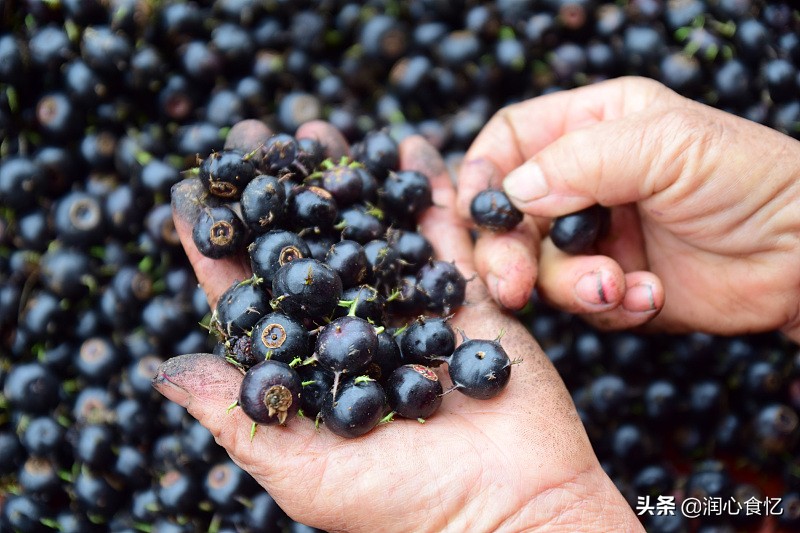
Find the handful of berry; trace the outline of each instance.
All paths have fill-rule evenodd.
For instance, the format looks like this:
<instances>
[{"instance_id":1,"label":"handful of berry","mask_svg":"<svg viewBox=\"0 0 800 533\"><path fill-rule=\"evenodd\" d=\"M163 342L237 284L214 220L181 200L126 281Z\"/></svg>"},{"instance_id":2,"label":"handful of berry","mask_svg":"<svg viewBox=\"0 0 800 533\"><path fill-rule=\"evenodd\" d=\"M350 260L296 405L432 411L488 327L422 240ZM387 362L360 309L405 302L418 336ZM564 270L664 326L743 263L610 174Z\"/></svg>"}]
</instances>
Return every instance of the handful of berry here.
<instances>
[{"instance_id":1,"label":"handful of berry","mask_svg":"<svg viewBox=\"0 0 800 533\"><path fill-rule=\"evenodd\" d=\"M417 231L417 218L433 204L431 186L426 176L416 171L399 169L398 145L386 132L373 132L352 148L352 157L325 158L324 147L315 141L276 133L248 153L232 149L210 154L194 170L202 184L199 215L193 226L193 241L199 251L209 258L248 257L253 275L248 279L235 281L220 298L209 326L219 339L215 351L245 373L237 404L257 425L283 424L299 412L344 437L355 437L396 416L424 421L437 410L445 393L455 389L474 398L489 399L500 393L508 382L512 363L497 340L470 340L462 333L463 342L456 348L456 337L447 317L463 304L467 282L453 263L435 259L431 243ZM446 362L452 386L445 391L434 368Z\"/></svg>"}]
</instances>

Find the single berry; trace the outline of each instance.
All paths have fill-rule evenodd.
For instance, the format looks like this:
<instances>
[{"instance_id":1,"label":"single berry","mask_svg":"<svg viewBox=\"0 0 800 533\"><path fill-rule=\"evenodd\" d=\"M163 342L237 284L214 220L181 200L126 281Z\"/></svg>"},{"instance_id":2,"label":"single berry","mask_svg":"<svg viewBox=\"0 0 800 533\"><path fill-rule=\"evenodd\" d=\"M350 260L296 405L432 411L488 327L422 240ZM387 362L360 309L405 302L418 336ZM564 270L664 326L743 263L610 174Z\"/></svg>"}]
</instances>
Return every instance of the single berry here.
<instances>
[{"instance_id":1,"label":"single berry","mask_svg":"<svg viewBox=\"0 0 800 533\"><path fill-rule=\"evenodd\" d=\"M263 279L270 284L276 272L284 265L294 260L311 257L311 253L305 241L294 232L282 230L272 230L257 237L247 248L251 261L251 266L255 275Z\"/></svg>"},{"instance_id":2,"label":"single berry","mask_svg":"<svg viewBox=\"0 0 800 533\"><path fill-rule=\"evenodd\" d=\"M320 414L327 428L337 435L347 438L354 438L362 435L373 429L383 417L386 406L386 395L383 389L376 381L363 377L358 377L351 380L345 381L336 395L330 394L326 395L322 410Z\"/></svg>"},{"instance_id":3,"label":"single berry","mask_svg":"<svg viewBox=\"0 0 800 533\"><path fill-rule=\"evenodd\" d=\"M419 316L402 334L399 341L403 362L407 364L413 363L431 366L435 366L451 356L455 349L456 339L454 331L447 322L446 318L429 317Z\"/></svg>"},{"instance_id":4,"label":"single berry","mask_svg":"<svg viewBox=\"0 0 800 533\"><path fill-rule=\"evenodd\" d=\"M288 363L297 358L304 359L311 355L311 349L310 336L303 324L280 312L274 312L265 315L258 321L253 329L250 337L252 341L251 352L254 358L258 360L270 359Z\"/></svg>"},{"instance_id":5,"label":"single berry","mask_svg":"<svg viewBox=\"0 0 800 533\"><path fill-rule=\"evenodd\" d=\"M246 155L236 150L228 150L220 152L215 152L201 162L199 169L199 177L207 190L213 195L228 200L239 199L245 187L252 181L256 174L256 169L254 165Z\"/></svg>"},{"instance_id":6,"label":"single berry","mask_svg":"<svg viewBox=\"0 0 800 533\"><path fill-rule=\"evenodd\" d=\"M382 203L386 210L392 213L399 218L402 225L410 225L414 228L416 219L423 211L432 205L432 190L428 178L420 172L409 170L402 170L395 172L390 172L379 193Z\"/></svg>"},{"instance_id":7,"label":"single berry","mask_svg":"<svg viewBox=\"0 0 800 533\"><path fill-rule=\"evenodd\" d=\"M242 282L235 282L220 296L213 317L213 323L216 328L225 338L239 336L249 332L255 325L264 313L270 310L270 299L262 280L256 277L252 277Z\"/></svg>"},{"instance_id":8,"label":"single berry","mask_svg":"<svg viewBox=\"0 0 800 533\"><path fill-rule=\"evenodd\" d=\"M262 233L276 227L285 218L286 204L286 195L284 186L276 177L267 175L258 175L243 190L240 201L244 221L251 230L257 233Z\"/></svg>"},{"instance_id":9,"label":"single berry","mask_svg":"<svg viewBox=\"0 0 800 533\"><path fill-rule=\"evenodd\" d=\"M202 210L193 228L192 239L199 252L208 258L217 259L230 256L241 250L245 236L245 229L244 225L237 215L227 206L220 206L216 207L208 207Z\"/></svg>"},{"instance_id":10,"label":"single berry","mask_svg":"<svg viewBox=\"0 0 800 533\"><path fill-rule=\"evenodd\" d=\"M386 390L389 406L393 411L404 418L417 419L426 419L436 411L441 404L442 400L443 388L435 372L429 367L417 364L399 366L390 376L386 385Z\"/></svg>"},{"instance_id":11,"label":"single berry","mask_svg":"<svg viewBox=\"0 0 800 533\"><path fill-rule=\"evenodd\" d=\"M607 233L610 222L610 209L596 204L574 213L555 218L552 223L550 230L550 237L553 243L564 252L575 255L590 253L598 239L602 238Z\"/></svg>"},{"instance_id":12,"label":"single berry","mask_svg":"<svg viewBox=\"0 0 800 533\"><path fill-rule=\"evenodd\" d=\"M417 274L417 289L424 297L427 309L434 312L450 313L462 305L464 301L466 288L466 280L453 263L435 260L420 268Z\"/></svg>"},{"instance_id":13,"label":"single berry","mask_svg":"<svg viewBox=\"0 0 800 533\"><path fill-rule=\"evenodd\" d=\"M495 189L487 189L477 194L473 199L470 206L471 217L478 227L495 232L506 232L512 230L522 221L523 215L510 201L508 197L503 191Z\"/></svg>"},{"instance_id":14,"label":"single berry","mask_svg":"<svg viewBox=\"0 0 800 533\"><path fill-rule=\"evenodd\" d=\"M344 287L354 287L364 283L371 271L371 267L367 259L364 249L358 242L350 240L343 240L334 243L326 254L325 263L335 270L339 276Z\"/></svg>"},{"instance_id":15,"label":"single berry","mask_svg":"<svg viewBox=\"0 0 800 533\"><path fill-rule=\"evenodd\" d=\"M465 337L463 343L458 346L449 359L449 374L455 388L468 396L478 399L489 399L495 397L505 388L509 381L512 362L498 340L470 340Z\"/></svg>"},{"instance_id":16,"label":"single berry","mask_svg":"<svg viewBox=\"0 0 800 533\"><path fill-rule=\"evenodd\" d=\"M288 364L271 360L265 360L248 370L241 384L240 394L238 404L247 415L256 423L265 425L284 424L287 418L297 413L300 406L301 381L299 375Z\"/></svg>"},{"instance_id":17,"label":"single berry","mask_svg":"<svg viewBox=\"0 0 800 533\"><path fill-rule=\"evenodd\" d=\"M335 271L327 265L314 259L297 259L282 266L275 275L272 282L272 289L275 306L291 316L319 320L330 316L336 308L342 294L342 283Z\"/></svg>"}]
</instances>

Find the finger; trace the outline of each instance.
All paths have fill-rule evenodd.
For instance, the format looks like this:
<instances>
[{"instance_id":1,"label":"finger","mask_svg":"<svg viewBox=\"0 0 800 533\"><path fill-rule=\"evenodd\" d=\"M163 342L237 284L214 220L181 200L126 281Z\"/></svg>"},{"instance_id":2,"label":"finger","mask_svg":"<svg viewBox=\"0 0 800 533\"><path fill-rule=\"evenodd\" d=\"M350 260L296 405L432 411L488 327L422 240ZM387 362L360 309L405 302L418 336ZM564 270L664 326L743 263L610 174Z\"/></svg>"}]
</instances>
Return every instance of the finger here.
<instances>
[{"instance_id":1,"label":"finger","mask_svg":"<svg viewBox=\"0 0 800 533\"><path fill-rule=\"evenodd\" d=\"M648 324L655 319L663 308L665 297L663 286L660 279L650 272L639 271L625 274L626 291L620 305L608 311L603 311L596 313L584 314L583 318L590 324L599 329L608 330L620 330L634 328Z\"/></svg>"},{"instance_id":2,"label":"finger","mask_svg":"<svg viewBox=\"0 0 800 533\"><path fill-rule=\"evenodd\" d=\"M273 134L269 127L261 121L256 119L245 119L233 125L229 131L226 137L224 148L237 150L246 154L251 152L264 145Z\"/></svg>"},{"instance_id":3,"label":"finger","mask_svg":"<svg viewBox=\"0 0 800 533\"><path fill-rule=\"evenodd\" d=\"M317 433L311 421L289 420L285 426L260 426L252 436L253 422L240 408L230 408L238 399L243 376L241 372L221 358L210 354L196 353L174 357L162 363L152 383L156 390L170 400L186 408L188 412L210 431L218 443L230 453L235 462L257 477L260 482L267 481L274 467L280 467L280 461L269 462L283 450L307 450L313 441L314 447L330 445L332 438L329 432ZM263 450L273 450L268 455Z\"/></svg>"},{"instance_id":4,"label":"finger","mask_svg":"<svg viewBox=\"0 0 800 533\"><path fill-rule=\"evenodd\" d=\"M611 310L621 304L626 290L625 275L619 264L609 257L598 255L571 256L557 249L549 238L543 241L539 262L539 271L538 286L541 296L552 305L573 314L592 313Z\"/></svg>"},{"instance_id":5,"label":"finger","mask_svg":"<svg viewBox=\"0 0 800 533\"><path fill-rule=\"evenodd\" d=\"M207 297L210 307L214 309L221 294L230 287L235 280L243 280L251 275L250 265L243 253L232 258L212 259L201 254L194 243L192 236L192 228L199 215L201 208L201 200L205 195L205 189L198 178L189 178L181 181L173 186L171 194L172 211L175 227L185 252L194 270L199 283Z\"/></svg>"},{"instance_id":6,"label":"finger","mask_svg":"<svg viewBox=\"0 0 800 533\"><path fill-rule=\"evenodd\" d=\"M539 290L543 298L556 307L572 313L585 315L586 320L604 329L621 329L642 325L656 317L664 305L664 291L662 282L654 273L643 271L624 273L618 263L606 256L571 256L558 250L550 240L545 240L540 260Z\"/></svg>"},{"instance_id":7,"label":"finger","mask_svg":"<svg viewBox=\"0 0 800 533\"><path fill-rule=\"evenodd\" d=\"M321 120L315 120L304 123L300 126L296 132L295 137L299 139L306 138L315 139L322 145L325 150L326 156L337 161L343 156L350 155L349 146L346 140L339 130L329 123Z\"/></svg>"},{"instance_id":8,"label":"finger","mask_svg":"<svg viewBox=\"0 0 800 533\"><path fill-rule=\"evenodd\" d=\"M458 212L463 217L469 220L469 204L475 195L489 186L496 186L499 180L566 133L607 120L613 120L645 108L653 101L667 99L669 94L674 94L659 83L641 78L620 78L584 87L543 96L508 106L498 111L481 131L469 149L459 175L458 195Z\"/></svg>"},{"instance_id":9,"label":"finger","mask_svg":"<svg viewBox=\"0 0 800 533\"><path fill-rule=\"evenodd\" d=\"M454 208L456 195L451 176L439 152L421 136L415 135L402 140L399 147L401 168L418 171L428 177L431 184L434 205L426 210L419 219L420 231L431 242L438 258L448 261L454 261L467 278L475 273L472 255L472 241L465 223L456 214Z\"/></svg>"},{"instance_id":10,"label":"finger","mask_svg":"<svg viewBox=\"0 0 800 533\"><path fill-rule=\"evenodd\" d=\"M482 233L476 242L474 255L476 267L479 274L485 281L490 294L495 301L507 309L514 310L520 309L528 303L538 272L537 259L541 236L537 227L531 220L527 219L510 232L496 234L488 232Z\"/></svg>"},{"instance_id":11,"label":"finger","mask_svg":"<svg viewBox=\"0 0 800 533\"><path fill-rule=\"evenodd\" d=\"M504 189L514 204L525 213L554 217L577 211L595 203L612 206L642 201L658 195L679 199L699 188L718 166L721 154L720 147L735 145L730 132L714 120L718 113L713 110L689 105L679 108L650 111L568 132L544 148L504 178Z\"/></svg>"}]
</instances>

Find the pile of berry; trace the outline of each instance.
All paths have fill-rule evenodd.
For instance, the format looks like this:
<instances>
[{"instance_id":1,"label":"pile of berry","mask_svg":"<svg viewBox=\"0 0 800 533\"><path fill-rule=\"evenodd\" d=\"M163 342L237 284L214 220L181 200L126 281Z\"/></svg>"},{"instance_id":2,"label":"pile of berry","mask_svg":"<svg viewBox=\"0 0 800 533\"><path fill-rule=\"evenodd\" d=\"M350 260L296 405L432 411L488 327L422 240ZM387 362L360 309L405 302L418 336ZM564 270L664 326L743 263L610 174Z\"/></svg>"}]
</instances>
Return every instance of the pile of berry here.
<instances>
[{"instance_id":1,"label":"pile of berry","mask_svg":"<svg viewBox=\"0 0 800 533\"><path fill-rule=\"evenodd\" d=\"M203 187L195 202L200 206L191 237L201 254L216 259L246 254L253 273L250 279L238 280L220 297L209 326L219 339L216 352L245 372L237 405L258 425L283 424L300 410L342 437L358 437L394 415L423 421L437 410L445 392L433 367L447 362L452 389L483 400L497 395L508 383L512 362L497 341L466 339L456 349L456 336L446 317L464 303L467 282L453 263L434 259L433 246L417 230L417 219L432 203L431 184L421 172L399 169L398 144L384 131L372 132L352 148L353 158L324 159L324 149L318 142L276 133L247 153L231 148L208 155L194 171Z\"/></svg>"}]
</instances>

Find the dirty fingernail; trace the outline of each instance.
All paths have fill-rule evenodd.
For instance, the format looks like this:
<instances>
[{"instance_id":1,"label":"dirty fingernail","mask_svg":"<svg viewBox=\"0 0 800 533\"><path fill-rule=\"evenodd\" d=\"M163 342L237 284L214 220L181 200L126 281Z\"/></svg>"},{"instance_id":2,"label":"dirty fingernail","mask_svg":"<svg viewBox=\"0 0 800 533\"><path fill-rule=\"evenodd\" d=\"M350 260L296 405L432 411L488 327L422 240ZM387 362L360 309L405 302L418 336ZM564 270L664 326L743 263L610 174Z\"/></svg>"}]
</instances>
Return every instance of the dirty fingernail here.
<instances>
[{"instance_id":1,"label":"dirty fingernail","mask_svg":"<svg viewBox=\"0 0 800 533\"><path fill-rule=\"evenodd\" d=\"M504 190L511 198L521 202L528 202L540 199L548 194L549 190L549 186L539 165L531 161L524 164L515 169L507 175L503 183Z\"/></svg>"},{"instance_id":2,"label":"dirty fingernail","mask_svg":"<svg viewBox=\"0 0 800 533\"><path fill-rule=\"evenodd\" d=\"M187 407L191 398L191 394L187 391L170 380L169 376L161 369L153 379L152 382L154 388L168 399L184 407Z\"/></svg>"},{"instance_id":3,"label":"dirty fingernail","mask_svg":"<svg viewBox=\"0 0 800 533\"><path fill-rule=\"evenodd\" d=\"M575 293L578 298L585 303L595 306L600 305L605 305L609 304L609 296L606 291L604 284L603 276L603 272L590 272L582 276L575 285Z\"/></svg>"},{"instance_id":4,"label":"dirty fingernail","mask_svg":"<svg viewBox=\"0 0 800 533\"><path fill-rule=\"evenodd\" d=\"M654 294L652 285L648 284L639 284L631 287L627 290L624 298L622 304L625 309L632 312L651 312L656 310Z\"/></svg>"}]
</instances>

